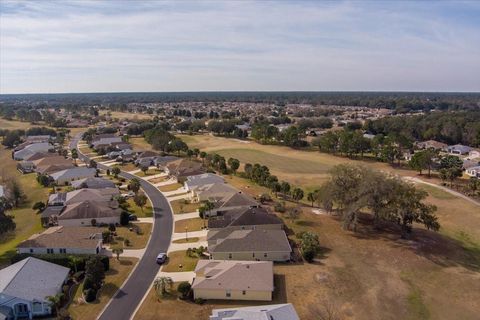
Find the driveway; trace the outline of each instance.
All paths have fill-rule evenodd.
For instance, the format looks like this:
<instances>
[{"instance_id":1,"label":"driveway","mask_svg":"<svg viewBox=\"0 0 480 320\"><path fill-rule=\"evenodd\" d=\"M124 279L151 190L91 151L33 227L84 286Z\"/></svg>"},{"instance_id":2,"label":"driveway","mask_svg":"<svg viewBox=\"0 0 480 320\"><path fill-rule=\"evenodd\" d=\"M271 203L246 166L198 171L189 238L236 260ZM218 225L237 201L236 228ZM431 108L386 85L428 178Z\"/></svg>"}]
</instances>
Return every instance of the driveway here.
<instances>
[{"instance_id":1,"label":"driveway","mask_svg":"<svg viewBox=\"0 0 480 320\"><path fill-rule=\"evenodd\" d=\"M97 319L104 320L127 320L131 318L144 297L147 293L161 267L156 262L156 257L159 252L167 252L171 241L173 222L173 215L167 200L158 189L144 180L139 180L144 191L151 201L154 209L152 233L142 258L130 275L105 308L101 314ZM70 143L70 149L77 148L80 160L88 162L89 158L81 153L78 149L77 145L82 133L78 133ZM122 171L120 176L129 179L135 178L135 176ZM98 168L105 170L110 167L98 163Z\"/></svg>"}]
</instances>

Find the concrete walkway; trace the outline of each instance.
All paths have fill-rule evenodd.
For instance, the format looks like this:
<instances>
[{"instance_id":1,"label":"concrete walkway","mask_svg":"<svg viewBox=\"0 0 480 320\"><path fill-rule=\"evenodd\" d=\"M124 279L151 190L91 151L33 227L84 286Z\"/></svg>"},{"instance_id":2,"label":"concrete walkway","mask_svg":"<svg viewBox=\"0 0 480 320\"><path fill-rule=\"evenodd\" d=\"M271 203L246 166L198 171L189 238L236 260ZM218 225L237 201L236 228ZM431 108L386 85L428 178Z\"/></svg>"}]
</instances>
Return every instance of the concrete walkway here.
<instances>
[{"instance_id":1,"label":"concrete walkway","mask_svg":"<svg viewBox=\"0 0 480 320\"><path fill-rule=\"evenodd\" d=\"M201 246L206 247L208 246L208 242L206 241L196 241L198 242L180 243L171 243L169 248L168 251L169 252L180 251L184 251L188 249L189 248L193 248L197 247L197 248ZM189 234L189 238L191 238L190 236L190 232ZM183 237L185 237L185 234L183 234Z\"/></svg>"},{"instance_id":2,"label":"concrete walkway","mask_svg":"<svg viewBox=\"0 0 480 320\"><path fill-rule=\"evenodd\" d=\"M141 172L141 169L136 169L134 170L126 172L130 174L135 174Z\"/></svg>"},{"instance_id":3,"label":"concrete walkway","mask_svg":"<svg viewBox=\"0 0 480 320\"><path fill-rule=\"evenodd\" d=\"M90 159L94 159L93 160L102 158L105 156L98 155L100 156L96 156L90 157Z\"/></svg>"},{"instance_id":4,"label":"concrete walkway","mask_svg":"<svg viewBox=\"0 0 480 320\"><path fill-rule=\"evenodd\" d=\"M181 187L177 189L172 191L162 192L164 196L170 196L174 195L183 194L187 193L187 190L183 187Z\"/></svg>"},{"instance_id":5,"label":"concrete walkway","mask_svg":"<svg viewBox=\"0 0 480 320\"><path fill-rule=\"evenodd\" d=\"M123 257L129 257L141 259L143 256L145 252L145 248L141 249L124 249L123 253L120 255L120 259ZM104 248L101 253L109 257L116 257L116 255L112 253L111 249L109 248Z\"/></svg>"},{"instance_id":6,"label":"concrete walkway","mask_svg":"<svg viewBox=\"0 0 480 320\"><path fill-rule=\"evenodd\" d=\"M167 174L165 173L158 173L160 174L151 175L143 177L142 177L143 179L149 181L147 180L151 180L153 179L167 176ZM154 168L156 168L155 166Z\"/></svg>"},{"instance_id":7,"label":"concrete walkway","mask_svg":"<svg viewBox=\"0 0 480 320\"><path fill-rule=\"evenodd\" d=\"M193 271L187 272L164 272L160 270L157 274L157 277L170 277L173 281L174 282L180 282L187 281L190 283L192 283L195 276L195 274Z\"/></svg>"},{"instance_id":8,"label":"concrete walkway","mask_svg":"<svg viewBox=\"0 0 480 320\"><path fill-rule=\"evenodd\" d=\"M172 201L184 199L188 199L189 197L189 195L187 194L183 194L181 195L180 195L168 197L167 198L168 201Z\"/></svg>"},{"instance_id":9,"label":"concrete walkway","mask_svg":"<svg viewBox=\"0 0 480 320\"><path fill-rule=\"evenodd\" d=\"M196 237L200 238L205 237L207 236L208 230L202 230L198 231L194 231L188 232L188 237L191 238ZM185 233L183 232L179 233L173 233L172 237L172 241L174 241L180 239L184 239L185 237Z\"/></svg>"},{"instance_id":10,"label":"concrete walkway","mask_svg":"<svg viewBox=\"0 0 480 320\"><path fill-rule=\"evenodd\" d=\"M153 184L153 186L158 187L172 184L177 183L176 179L171 179L157 183Z\"/></svg>"},{"instance_id":11,"label":"concrete walkway","mask_svg":"<svg viewBox=\"0 0 480 320\"><path fill-rule=\"evenodd\" d=\"M194 212L193 212L182 214L175 214L174 217L174 221L186 220L187 219L197 218L199 217L199 213L196 211Z\"/></svg>"},{"instance_id":12,"label":"concrete walkway","mask_svg":"<svg viewBox=\"0 0 480 320\"><path fill-rule=\"evenodd\" d=\"M100 162L99 163L103 165L108 165L108 164L116 162L116 160L112 159L114 160L108 160Z\"/></svg>"},{"instance_id":13,"label":"concrete walkway","mask_svg":"<svg viewBox=\"0 0 480 320\"><path fill-rule=\"evenodd\" d=\"M480 206L480 202L477 201L463 194L456 191L452 190L449 188L425 181L415 177L406 177L403 179L416 183L420 183L428 185L434 187L438 188L446 192L470 202L475 205Z\"/></svg>"},{"instance_id":14,"label":"concrete walkway","mask_svg":"<svg viewBox=\"0 0 480 320\"><path fill-rule=\"evenodd\" d=\"M135 224L135 222L141 223L153 223L153 217L144 217L142 218L138 218L137 221L134 221Z\"/></svg>"}]
</instances>

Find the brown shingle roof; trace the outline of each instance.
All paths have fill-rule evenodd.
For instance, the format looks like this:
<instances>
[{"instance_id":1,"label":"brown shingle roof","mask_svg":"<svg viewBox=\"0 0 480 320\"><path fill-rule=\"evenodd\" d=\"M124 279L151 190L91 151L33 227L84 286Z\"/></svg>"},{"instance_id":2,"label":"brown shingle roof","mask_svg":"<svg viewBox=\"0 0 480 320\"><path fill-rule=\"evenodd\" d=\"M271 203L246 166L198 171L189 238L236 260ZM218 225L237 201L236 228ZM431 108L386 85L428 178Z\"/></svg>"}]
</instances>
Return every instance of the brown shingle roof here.
<instances>
[{"instance_id":1,"label":"brown shingle roof","mask_svg":"<svg viewBox=\"0 0 480 320\"><path fill-rule=\"evenodd\" d=\"M278 224L283 225L282 220L275 215L270 213L264 208L242 208L236 209L221 212L215 217L210 218L208 222L208 228L223 228L227 227L248 226L271 225Z\"/></svg>"},{"instance_id":2,"label":"brown shingle roof","mask_svg":"<svg viewBox=\"0 0 480 320\"><path fill-rule=\"evenodd\" d=\"M260 251L265 252L290 252L291 248L284 230L264 230L260 229L250 230L231 230L227 228L219 231L209 231L207 236L209 245L208 249L211 253L220 252L256 252Z\"/></svg>"},{"instance_id":3,"label":"brown shingle roof","mask_svg":"<svg viewBox=\"0 0 480 320\"><path fill-rule=\"evenodd\" d=\"M56 227L52 227L39 234L35 234L28 239L20 243L17 247L20 248L86 248L84 249L96 248L101 237L102 229L93 227L70 227L58 226Z\"/></svg>"},{"instance_id":4,"label":"brown shingle roof","mask_svg":"<svg viewBox=\"0 0 480 320\"><path fill-rule=\"evenodd\" d=\"M107 204L93 201L83 201L75 204L67 205L62 213L58 218L58 220L77 219L94 219L106 217L119 217L122 210L115 208L110 208Z\"/></svg>"}]
</instances>

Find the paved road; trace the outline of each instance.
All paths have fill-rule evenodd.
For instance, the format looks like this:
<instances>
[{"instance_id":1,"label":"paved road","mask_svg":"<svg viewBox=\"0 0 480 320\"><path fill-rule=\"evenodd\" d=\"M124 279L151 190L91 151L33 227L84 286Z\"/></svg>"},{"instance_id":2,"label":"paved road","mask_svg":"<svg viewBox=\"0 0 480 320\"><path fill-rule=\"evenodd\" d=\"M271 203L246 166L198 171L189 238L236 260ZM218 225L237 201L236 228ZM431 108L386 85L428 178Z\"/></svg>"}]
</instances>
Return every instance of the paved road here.
<instances>
[{"instance_id":1,"label":"paved road","mask_svg":"<svg viewBox=\"0 0 480 320\"><path fill-rule=\"evenodd\" d=\"M139 262L136 268L122 288L118 291L102 314L97 318L100 320L127 320L131 318L137 307L148 290L158 272L160 267L156 262L156 257L159 252L167 252L171 240L173 221L173 214L170 209L167 199L162 195L160 191L149 183L140 179L141 185L143 189L150 199L154 209L154 224L150 240L143 257ZM76 148L81 136L81 132L73 138L70 144L71 149ZM125 172L122 172L120 176L130 180L136 176ZM79 159L88 162L88 157L79 152ZM98 169L108 169L108 167L98 164Z\"/></svg>"}]
</instances>

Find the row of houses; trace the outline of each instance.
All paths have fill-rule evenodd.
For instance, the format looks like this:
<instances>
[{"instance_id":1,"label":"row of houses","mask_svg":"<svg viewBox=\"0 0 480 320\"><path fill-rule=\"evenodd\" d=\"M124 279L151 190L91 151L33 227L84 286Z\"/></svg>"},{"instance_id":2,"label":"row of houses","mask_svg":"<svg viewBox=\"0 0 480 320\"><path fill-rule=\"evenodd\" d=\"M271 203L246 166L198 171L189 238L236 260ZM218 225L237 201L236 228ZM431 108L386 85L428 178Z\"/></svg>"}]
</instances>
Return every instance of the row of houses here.
<instances>
[{"instance_id":1,"label":"row of houses","mask_svg":"<svg viewBox=\"0 0 480 320\"><path fill-rule=\"evenodd\" d=\"M275 289L274 282L273 263L286 261L290 260L292 250L284 229L282 220L261 206L255 199L226 183L222 177L211 173L203 173L186 177L183 184L190 200L194 202L210 201L214 208L204 214L208 217L208 230L207 237L209 260L200 260L195 269L195 277L192 284L194 299L215 299L240 300L271 301ZM215 312L212 319L226 319L226 315L230 314L234 315L241 311L235 310Z\"/></svg>"}]
</instances>

